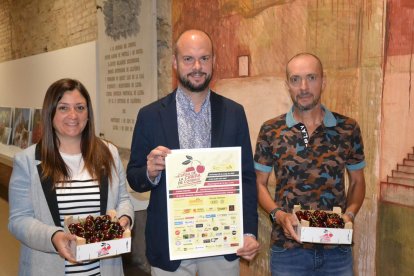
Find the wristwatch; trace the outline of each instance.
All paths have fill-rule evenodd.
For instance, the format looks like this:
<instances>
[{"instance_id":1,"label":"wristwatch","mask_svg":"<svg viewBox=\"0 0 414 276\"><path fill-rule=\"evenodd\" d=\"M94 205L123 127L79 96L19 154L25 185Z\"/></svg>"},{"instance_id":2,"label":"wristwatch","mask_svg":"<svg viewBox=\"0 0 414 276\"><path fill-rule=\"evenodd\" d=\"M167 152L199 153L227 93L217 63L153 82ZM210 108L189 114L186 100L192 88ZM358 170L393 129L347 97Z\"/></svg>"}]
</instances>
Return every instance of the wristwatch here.
<instances>
[{"instance_id":1,"label":"wristwatch","mask_svg":"<svg viewBox=\"0 0 414 276\"><path fill-rule=\"evenodd\" d=\"M273 224L277 222L276 219L276 215L277 211L284 211L284 209L280 207L278 207L274 208L271 212L270 210L269 217L272 223Z\"/></svg>"},{"instance_id":2,"label":"wristwatch","mask_svg":"<svg viewBox=\"0 0 414 276\"><path fill-rule=\"evenodd\" d=\"M354 222L355 216L356 215L352 212L350 211L346 211L348 212L344 213L350 217L352 222Z\"/></svg>"}]
</instances>

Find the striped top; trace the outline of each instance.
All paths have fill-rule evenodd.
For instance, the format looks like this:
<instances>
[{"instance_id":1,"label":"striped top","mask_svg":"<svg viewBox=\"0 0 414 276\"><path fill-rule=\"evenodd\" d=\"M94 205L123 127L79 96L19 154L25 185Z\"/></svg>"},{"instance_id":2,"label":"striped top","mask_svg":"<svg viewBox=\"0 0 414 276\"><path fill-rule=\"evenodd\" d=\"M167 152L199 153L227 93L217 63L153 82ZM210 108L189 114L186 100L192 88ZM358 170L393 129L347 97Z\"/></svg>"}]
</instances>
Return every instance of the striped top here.
<instances>
[{"instance_id":1,"label":"striped top","mask_svg":"<svg viewBox=\"0 0 414 276\"><path fill-rule=\"evenodd\" d=\"M71 171L71 181L69 182L62 183L56 188L57 200L62 228L64 224L64 217L71 215L75 217L83 218L89 215L98 216L100 215L100 192L98 183L96 179L93 179L84 167L83 159L81 154L70 155L60 152L61 156ZM100 260L92 260L94 261L73 264L65 260L65 275L87 276L100 275Z\"/></svg>"}]
</instances>

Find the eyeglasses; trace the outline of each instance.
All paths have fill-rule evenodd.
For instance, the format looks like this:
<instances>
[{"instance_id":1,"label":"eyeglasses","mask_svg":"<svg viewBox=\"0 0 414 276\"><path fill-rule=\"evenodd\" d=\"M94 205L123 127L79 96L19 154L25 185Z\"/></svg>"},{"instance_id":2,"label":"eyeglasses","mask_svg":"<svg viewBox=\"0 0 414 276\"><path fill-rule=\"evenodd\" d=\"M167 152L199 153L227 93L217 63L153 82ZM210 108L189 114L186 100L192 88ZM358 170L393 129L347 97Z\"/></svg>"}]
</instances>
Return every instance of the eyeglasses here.
<instances>
[{"instance_id":1,"label":"eyeglasses","mask_svg":"<svg viewBox=\"0 0 414 276\"><path fill-rule=\"evenodd\" d=\"M86 110L87 112L87 105L85 104L77 104L73 106L67 105L69 104L58 104L56 111L63 114L69 113L73 108L75 111L75 112L80 114L85 112Z\"/></svg>"},{"instance_id":2,"label":"eyeglasses","mask_svg":"<svg viewBox=\"0 0 414 276\"><path fill-rule=\"evenodd\" d=\"M296 87L301 85L303 81L303 77L298 75L293 75L289 77L289 81L290 85L295 86L297 86ZM304 77L308 84L312 84L316 82L317 81L319 77L318 74L309 74Z\"/></svg>"},{"instance_id":3,"label":"eyeglasses","mask_svg":"<svg viewBox=\"0 0 414 276\"><path fill-rule=\"evenodd\" d=\"M191 56L184 56L183 55L182 60L185 65L194 65L197 59L198 61L201 65L205 65L206 64L210 61L211 57L212 56L206 55L208 56L202 56L202 57L198 59L195 58Z\"/></svg>"}]
</instances>

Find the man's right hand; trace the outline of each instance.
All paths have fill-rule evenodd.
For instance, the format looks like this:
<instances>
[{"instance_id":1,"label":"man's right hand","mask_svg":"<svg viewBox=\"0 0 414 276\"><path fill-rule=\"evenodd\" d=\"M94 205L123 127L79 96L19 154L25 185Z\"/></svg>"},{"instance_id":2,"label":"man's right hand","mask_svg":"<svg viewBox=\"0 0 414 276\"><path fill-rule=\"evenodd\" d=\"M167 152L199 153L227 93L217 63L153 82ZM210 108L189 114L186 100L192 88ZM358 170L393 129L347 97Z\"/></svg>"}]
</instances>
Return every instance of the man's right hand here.
<instances>
[{"instance_id":1,"label":"man's right hand","mask_svg":"<svg viewBox=\"0 0 414 276\"><path fill-rule=\"evenodd\" d=\"M297 218L292 214L279 210L275 215L276 215L276 220L279 225L282 226L286 238L295 240L299 243L301 243L293 227L297 225L298 223Z\"/></svg>"},{"instance_id":2,"label":"man's right hand","mask_svg":"<svg viewBox=\"0 0 414 276\"><path fill-rule=\"evenodd\" d=\"M157 176L165 169L165 158L171 151L167 148L163 146L158 146L150 152L147 156L147 168L148 176L152 182L153 181L154 181Z\"/></svg>"}]
</instances>

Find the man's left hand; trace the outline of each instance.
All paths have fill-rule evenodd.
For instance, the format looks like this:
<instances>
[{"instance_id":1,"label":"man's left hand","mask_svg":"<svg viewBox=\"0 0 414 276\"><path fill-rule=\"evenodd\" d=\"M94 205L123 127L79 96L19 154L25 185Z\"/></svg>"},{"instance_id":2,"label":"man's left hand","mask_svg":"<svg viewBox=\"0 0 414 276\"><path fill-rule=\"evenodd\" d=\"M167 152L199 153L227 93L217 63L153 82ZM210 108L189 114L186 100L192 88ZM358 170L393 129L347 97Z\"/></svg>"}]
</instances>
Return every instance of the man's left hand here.
<instances>
[{"instance_id":1,"label":"man's left hand","mask_svg":"<svg viewBox=\"0 0 414 276\"><path fill-rule=\"evenodd\" d=\"M256 255L259 251L260 250L260 246L258 242L254 237L246 235L244 235L244 246L237 251L237 255L249 261L253 260Z\"/></svg>"}]
</instances>

